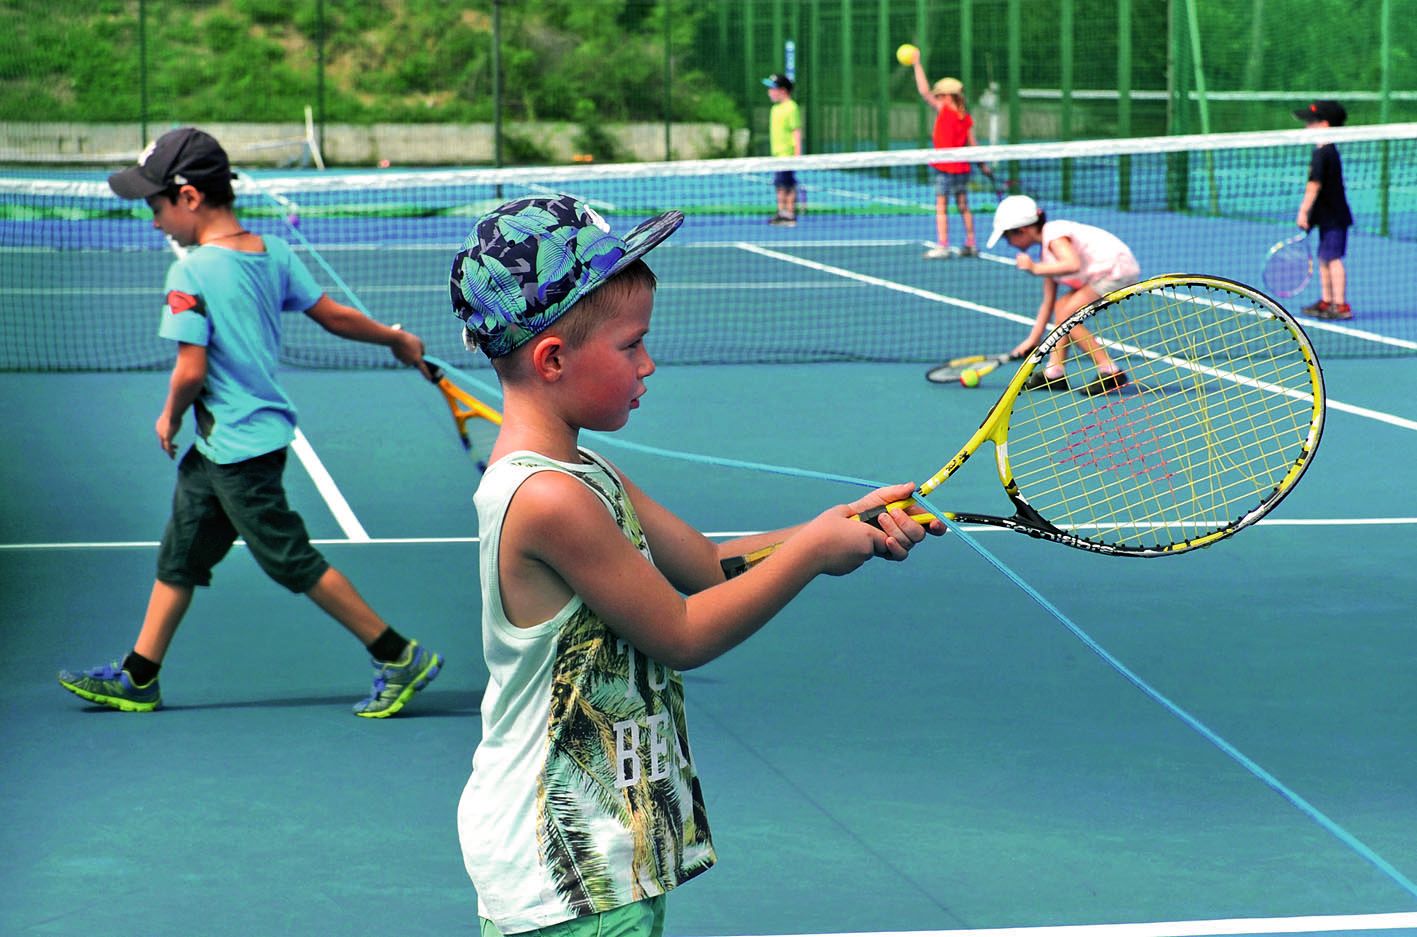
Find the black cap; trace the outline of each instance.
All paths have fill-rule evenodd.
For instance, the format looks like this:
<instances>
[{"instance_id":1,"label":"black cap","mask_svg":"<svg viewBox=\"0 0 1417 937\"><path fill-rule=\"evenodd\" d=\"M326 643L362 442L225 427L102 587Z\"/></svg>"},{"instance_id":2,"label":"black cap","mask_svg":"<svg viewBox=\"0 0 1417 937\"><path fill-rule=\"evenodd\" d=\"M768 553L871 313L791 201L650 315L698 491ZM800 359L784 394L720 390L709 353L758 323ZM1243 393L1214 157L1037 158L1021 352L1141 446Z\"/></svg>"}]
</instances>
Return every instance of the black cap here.
<instances>
[{"instance_id":1,"label":"black cap","mask_svg":"<svg viewBox=\"0 0 1417 937\"><path fill-rule=\"evenodd\" d=\"M165 191L175 185L179 186L199 180L234 177L227 154L211 135L192 127L186 127L166 132L140 155L137 165L113 174L108 179L111 190L124 199L144 199Z\"/></svg>"},{"instance_id":2,"label":"black cap","mask_svg":"<svg viewBox=\"0 0 1417 937\"><path fill-rule=\"evenodd\" d=\"M782 75L774 74L762 80L763 85L770 88L779 88L791 92L794 86L792 79Z\"/></svg>"},{"instance_id":3,"label":"black cap","mask_svg":"<svg viewBox=\"0 0 1417 937\"><path fill-rule=\"evenodd\" d=\"M1307 123L1326 121L1332 126L1342 126L1346 121L1346 111L1343 106L1336 101L1328 100L1317 100L1305 107L1293 111L1295 117Z\"/></svg>"}]
</instances>

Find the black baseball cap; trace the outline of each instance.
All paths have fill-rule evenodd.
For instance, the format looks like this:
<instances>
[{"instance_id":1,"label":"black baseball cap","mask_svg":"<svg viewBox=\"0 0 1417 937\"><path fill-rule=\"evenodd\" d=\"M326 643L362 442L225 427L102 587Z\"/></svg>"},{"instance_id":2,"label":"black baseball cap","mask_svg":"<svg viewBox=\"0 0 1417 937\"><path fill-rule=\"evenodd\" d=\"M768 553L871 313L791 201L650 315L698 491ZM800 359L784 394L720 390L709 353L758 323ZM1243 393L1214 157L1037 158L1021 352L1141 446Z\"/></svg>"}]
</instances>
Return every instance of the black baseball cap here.
<instances>
[{"instance_id":1,"label":"black baseball cap","mask_svg":"<svg viewBox=\"0 0 1417 937\"><path fill-rule=\"evenodd\" d=\"M762 80L763 85L770 88L778 88L791 92L795 86L791 78L779 74L774 74Z\"/></svg>"},{"instance_id":2,"label":"black baseball cap","mask_svg":"<svg viewBox=\"0 0 1417 937\"><path fill-rule=\"evenodd\" d=\"M1317 100L1308 105L1293 112L1296 118L1307 123L1326 121L1332 126L1342 126L1346 121L1346 111L1342 105L1336 101L1330 100Z\"/></svg>"},{"instance_id":3,"label":"black baseball cap","mask_svg":"<svg viewBox=\"0 0 1417 937\"><path fill-rule=\"evenodd\" d=\"M137 165L111 175L108 180L111 190L124 199L144 199L172 188L199 180L234 177L227 154L214 137L193 127L184 127L164 133L139 156Z\"/></svg>"}]
</instances>

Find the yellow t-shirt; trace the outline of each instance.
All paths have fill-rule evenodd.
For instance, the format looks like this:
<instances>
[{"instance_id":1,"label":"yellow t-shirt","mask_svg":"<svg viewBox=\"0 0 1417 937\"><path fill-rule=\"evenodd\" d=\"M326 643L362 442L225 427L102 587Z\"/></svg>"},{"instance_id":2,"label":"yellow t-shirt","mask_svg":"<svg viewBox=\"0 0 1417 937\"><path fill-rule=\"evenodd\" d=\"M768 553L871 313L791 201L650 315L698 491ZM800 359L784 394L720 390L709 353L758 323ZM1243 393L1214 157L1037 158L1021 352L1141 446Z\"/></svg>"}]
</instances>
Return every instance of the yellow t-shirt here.
<instances>
[{"instance_id":1,"label":"yellow t-shirt","mask_svg":"<svg viewBox=\"0 0 1417 937\"><path fill-rule=\"evenodd\" d=\"M770 113L770 143L771 155L775 157L788 157L796 155L793 133L802 127L800 113L797 103L792 98L773 104Z\"/></svg>"}]
</instances>

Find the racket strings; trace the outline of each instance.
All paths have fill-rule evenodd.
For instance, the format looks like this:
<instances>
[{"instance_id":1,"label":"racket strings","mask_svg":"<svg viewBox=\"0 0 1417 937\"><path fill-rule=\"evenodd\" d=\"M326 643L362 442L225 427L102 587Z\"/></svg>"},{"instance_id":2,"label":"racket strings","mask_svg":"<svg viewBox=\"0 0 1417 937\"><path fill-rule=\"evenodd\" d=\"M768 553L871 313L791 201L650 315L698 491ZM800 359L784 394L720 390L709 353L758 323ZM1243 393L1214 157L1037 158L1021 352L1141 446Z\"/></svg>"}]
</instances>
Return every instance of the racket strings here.
<instances>
[{"instance_id":1,"label":"racket strings","mask_svg":"<svg viewBox=\"0 0 1417 937\"><path fill-rule=\"evenodd\" d=\"M1312 276L1313 261L1307 243L1307 232L1274 246L1269 255L1262 272L1264 282L1267 289L1282 297L1293 296L1302 290Z\"/></svg>"},{"instance_id":2,"label":"racket strings","mask_svg":"<svg viewBox=\"0 0 1417 937\"><path fill-rule=\"evenodd\" d=\"M1303 452L1312 422L1315 388L1304 344L1287 323L1247 296L1204 285L1178 290L1141 292L1100 308L1087 325L1132 378L1122 389L1094 397L1076 393L1033 391L1020 396L1011 414L1008 441L999 453L1023 498L1057 527L1099 541L1144 548L1167 547L1240 522L1276 493Z\"/></svg>"}]
</instances>

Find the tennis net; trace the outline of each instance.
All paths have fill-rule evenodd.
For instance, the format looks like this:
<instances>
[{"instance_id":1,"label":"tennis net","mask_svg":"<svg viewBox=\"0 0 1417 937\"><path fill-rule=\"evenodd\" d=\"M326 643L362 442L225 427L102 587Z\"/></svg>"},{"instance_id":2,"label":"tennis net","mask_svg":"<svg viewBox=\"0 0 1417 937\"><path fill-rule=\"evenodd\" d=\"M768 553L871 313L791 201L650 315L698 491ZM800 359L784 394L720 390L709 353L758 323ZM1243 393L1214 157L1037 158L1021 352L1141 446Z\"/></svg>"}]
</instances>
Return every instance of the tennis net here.
<instances>
[{"instance_id":1,"label":"tennis net","mask_svg":"<svg viewBox=\"0 0 1417 937\"><path fill-rule=\"evenodd\" d=\"M1031 194L1049 215L1106 227L1130 245L1146 275L1171 272L1213 274L1257 285L1269 246L1293 233L1315 135L1303 130L1278 132L850 154L780 160L754 159L492 170L241 173L237 206L246 227L290 240L332 296L418 333L433 353L461 364L480 363L463 349L447 295L450 259L480 213L511 197L568 192L584 197L621 232L658 211L680 209L689 217L683 229L648 258L660 279L651 349L659 363L737 363L860 360L933 362L958 355L1005 352L1026 335L1039 304L1039 281L1016 270L1006 243L984 250L998 198L1013 193ZM102 173L50 173L41 178L0 173L0 370L106 370L168 367L174 351L156 335L164 272L174 257L142 203L122 202L109 192ZM1348 293L1356 317L1346 322L1305 320L1321 356L1363 357L1417 354L1417 123L1330 129L1324 137L1339 145L1355 225L1348 240ZM936 240L933 162L956 159L976 164L968 193L980 255L936 260L923 257ZM282 356L288 364L313 367L366 367L393 363L384 350L342 341L296 314L286 324ZM801 199L796 226L772 225L775 171L795 171ZM1294 309L1318 299L1318 275L1305 292L1281 302ZM952 199L948 219L952 244L964 245L961 219Z\"/></svg>"}]
</instances>

